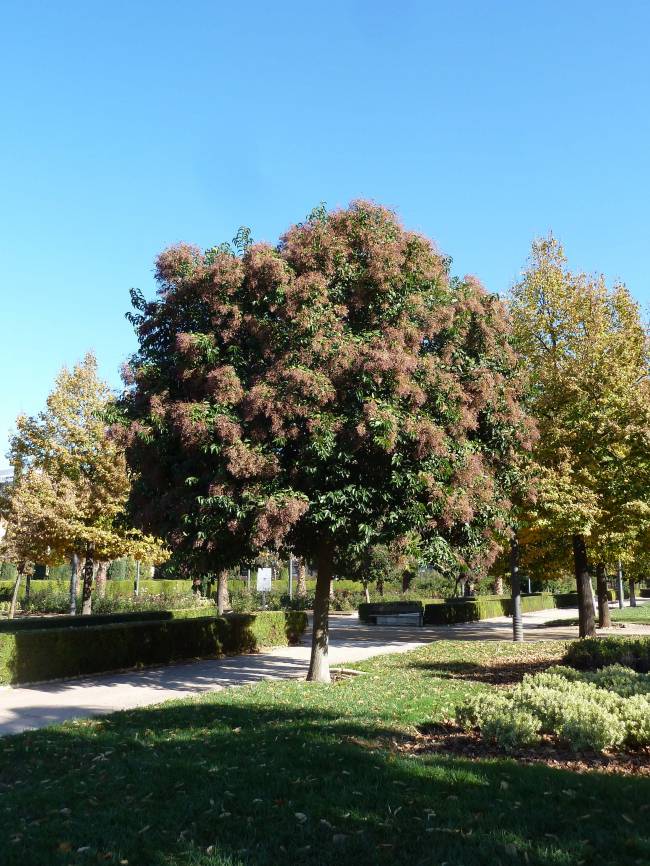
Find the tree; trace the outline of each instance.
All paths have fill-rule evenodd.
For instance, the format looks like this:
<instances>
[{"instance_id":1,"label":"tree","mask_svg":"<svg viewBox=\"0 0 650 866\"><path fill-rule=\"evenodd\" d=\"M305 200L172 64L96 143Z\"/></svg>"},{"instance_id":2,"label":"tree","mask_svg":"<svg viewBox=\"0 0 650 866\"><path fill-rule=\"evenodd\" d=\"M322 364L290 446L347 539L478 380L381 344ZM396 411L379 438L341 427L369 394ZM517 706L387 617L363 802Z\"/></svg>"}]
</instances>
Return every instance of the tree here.
<instances>
[{"instance_id":1,"label":"tree","mask_svg":"<svg viewBox=\"0 0 650 866\"><path fill-rule=\"evenodd\" d=\"M252 243L244 230L233 243L205 251L182 243L161 253L155 267L160 292L153 302L132 291L139 348L128 366L122 407L127 459L135 475L130 510L143 530L161 535L172 549L205 558L206 570L216 571L253 558L261 548L285 548L315 564L317 575L309 679L330 680L327 657L330 584L336 563L377 544L390 544L412 532L420 538L428 561L476 567L496 554L492 527L505 524L517 473L514 455L530 436L530 425L518 404L521 382L502 304L471 277L451 280L448 261L423 237L403 229L391 211L361 201L331 214L320 208L285 234L277 247Z\"/></svg>"},{"instance_id":2,"label":"tree","mask_svg":"<svg viewBox=\"0 0 650 866\"><path fill-rule=\"evenodd\" d=\"M596 560L602 611L605 563L619 556L627 560L650 518L650 393L648 389L648 338L636 305L622 284L609 289L602 278L570 273L561 244L552 236L534 241L529 266L512 290L511 307L516 341L531 379L530 410L538 424L539 436L532 455L537 501L524 508L522 535L528 554L558 566L572 550L580 610L580 635L593 635L595 627L588 550L589 545Z\"/></svg>"},{"instance_id":3,"label":"tree","mask_svg":"<svg viewBox=\"0 0 650 866\"><path fill-rule=\"evenodd\" d=\"M62 558L84 557L82 613L90 614L95 561L103 568L108 559L130 553L153 559L163 555L158 543L123 524L124 508L130 487L124 454L119 445L107 437L107 424L103 417L112 398L111 390L98 378L95 357L90 353L70 371L64 368L57 378L55 388L47 399L46 409L34 417L20 416L17 420L17 430L10 443L10 460L14 469L14 480L9 500L8 535L19 559L45 563L60 562ZM74 581L71 581L71 606L74 606Z\"/></svg>"}]
</instances>

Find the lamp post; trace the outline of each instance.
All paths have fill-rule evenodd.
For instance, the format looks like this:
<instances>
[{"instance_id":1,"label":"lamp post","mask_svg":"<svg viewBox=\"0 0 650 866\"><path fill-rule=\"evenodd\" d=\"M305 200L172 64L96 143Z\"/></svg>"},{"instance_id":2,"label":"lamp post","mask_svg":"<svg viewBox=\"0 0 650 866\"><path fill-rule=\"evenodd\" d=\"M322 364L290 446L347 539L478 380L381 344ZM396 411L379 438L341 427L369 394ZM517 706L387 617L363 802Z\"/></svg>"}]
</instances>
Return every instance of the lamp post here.
<instances>
[{"instance_id":1,"label":"lamp post","mask_svg":"<svg viewBox=\"0 0 650 866\"><path fill-rule=\"evenodd\" d=\"M519 569L519 547L516 533L511 540L510 545L511 592L512 600L513 632L513 641L520 642L524 641L521 600L521 593Z\"/></svg>"},{"instance_id":2,"label":"lamp post","mask_svg":"<svg viewBox=\"0 0 650 866\"><path fill-rule=\"evenodd\" d=\"M623 574L622 565L619 557L617 565L617 588L618 604L619 608L624 608L624 595L623 578Z\"/></svg>"}]
</instances>

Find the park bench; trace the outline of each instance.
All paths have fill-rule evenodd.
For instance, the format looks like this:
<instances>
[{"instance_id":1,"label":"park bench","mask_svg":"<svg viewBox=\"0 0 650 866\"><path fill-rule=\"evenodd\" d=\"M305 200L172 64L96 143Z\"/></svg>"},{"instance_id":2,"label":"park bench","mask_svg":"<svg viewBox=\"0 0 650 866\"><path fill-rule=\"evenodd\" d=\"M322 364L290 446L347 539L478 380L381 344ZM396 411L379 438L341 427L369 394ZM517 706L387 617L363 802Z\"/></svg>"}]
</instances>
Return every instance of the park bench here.
<instances>
[{"instance_id":1,"label":"park bench","mask_svg":"<svg viewBox=\"0 0 650 866\"><path fill-rule=\"evenodd\" d=\"M362 604L359 608L359 617L361 621L374 625L395 626L421 626L423 622L423 606L421 602L383 602Z\"/></svg>"}]
</instances>

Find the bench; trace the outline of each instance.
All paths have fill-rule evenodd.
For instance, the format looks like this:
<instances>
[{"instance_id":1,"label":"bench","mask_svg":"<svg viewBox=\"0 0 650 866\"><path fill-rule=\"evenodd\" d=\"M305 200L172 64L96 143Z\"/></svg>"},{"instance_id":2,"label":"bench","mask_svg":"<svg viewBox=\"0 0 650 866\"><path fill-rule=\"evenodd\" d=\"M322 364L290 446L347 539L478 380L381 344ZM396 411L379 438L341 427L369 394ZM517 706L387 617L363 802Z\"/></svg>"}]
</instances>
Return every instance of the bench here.
<instances>
[{"instance_id":1,"label":"bench","mask_svg":"<svg viewBox=\"0 0 650 866\"><path fill-rule=\"evenodd\" d=\"M413 626L421 626L423 622L424 607L421 601L395 601L393 602L371 602L360 604L358 612L360 621L373 625L400 626L406 625Z\"/></svg>"},{"instance_id":2,"label":"bench","mask_svg":"<svg viewBox=\"0 0 650 866\"><path fill-rule=\"evenodd\" d=\"M414 612L406 612L404 613L380 614L372 615L369 619L376 625L407 625L422 626L422 613Z\"/></svg>"}]
</instances>

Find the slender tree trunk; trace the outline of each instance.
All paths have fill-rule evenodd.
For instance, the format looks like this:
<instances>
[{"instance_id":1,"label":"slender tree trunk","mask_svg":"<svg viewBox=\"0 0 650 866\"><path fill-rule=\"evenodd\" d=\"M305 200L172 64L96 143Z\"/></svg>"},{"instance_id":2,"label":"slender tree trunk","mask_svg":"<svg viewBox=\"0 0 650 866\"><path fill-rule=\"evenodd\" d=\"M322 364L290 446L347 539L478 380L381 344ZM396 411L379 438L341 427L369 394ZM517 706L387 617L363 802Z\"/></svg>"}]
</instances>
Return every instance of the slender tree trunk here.
<instances>
[{"instance_id":1,"label":"slender tree trunk","mask_svg":"<svg viewBox=\"0 0 650 866\"><path fill-rule=\"evenodd\" d=\"M31 573L27 573L25 576L25 591L23 599L25 608L27 608L30 600L31 588Z\"/></svg>"},{"instance_id":2,"label":"slender tree trunk","mask_svg":"<svg viewBox=\"0 0 650 866\"><path fill-rule=\"evenodd\" d=\"M307 595L306 572L305 563L303 559L298 559L298 572L296 593L299 598L305 598Z\"/></svg>"},{"instance_id":3,"label":"slender tree trunk","mask_svg":"<svg viewBox=\"0 0 650 866\"><path fill-rule=\"evenodd\" d=\"M629 599L630 607L637 607L636 592L636 582L634 577L629 577Z\"/></svg>"},{"instance_id":4,"label":"slender tree trunk","mask_svg":"<svg viewBox=\"0 0 650 866\"><path fill-rule=\"evenodd\" d=\"M108 562L104 561L98 563L95 580L96 591L99 598L104 598L106 593L107 574Z\"/></svg>"},{"instance_id":5,"label":"slender tree trunk","mask_svg":"<svg viewBox=\"0 0 650 866\"><path fill-rule=\"evenodd\" d=\"M217 605L218 613L221 615L230 604L228 588L228 570L223 570L218 573L217 582Z\"/></svg>"},{"instance_id":6,"label":"slender tree trunk","mask_svg":"<svg viewBox=\"0 0 650 866\"><path fill-rule=\"evenodd\" d=\"M333 556L330 548L323 548L320 552L317 562L317 577L313 616L313 626L311 656L307 680L318 682L330 682L330 674L328 653L329 625L328 621L329 611L330 588L333 574Z\"/></svg>"},{"instance_id":7,"label":"slender tree trunk","mask_svg":"<svg viewBox=\"0 0 650 866\"><path fill-rule=\"evenodd\" d=\"M609 606L609 593L607 583L607 578L605 565L602 561L596 564L596 581L598 605L599 628L608 628L611 624L611 620Z\"/></svg>"},{"instance_id":8,"label":"slender tree trunk","mask_svg":"<svg viewBox=\"0 0 650 866\"><path fill-rule=\"evenodd\" d=\"M367 578L362 581L366 603L370 603L369 584Z\"/></svg>"},{"instance_id":9,"label":"slender tree trunk","mask_svg":"<svg viewBox=\"0 0 650 866\"><path fill-rule=\"evenodd\" d=\"M521 596L521 592L519 568L519 545L517 536L514 535L510 543L511 592L512 600L513 632L513 641L520 642L524 641Z\"/></svg>"},{"instance_id":10,"label":"slender tree trunk","mask_svg":"<svg viewBox=\"0 0 650 866\"><path fill-rule=\"evenodd\" d=\"M407 570L403 573L402 580L402 592L405 593L409 591L411 587L413 580L414 576L412 571Z\"/></svg>"},{"instance_id":11,"label":"slender tree trunk","mask_svg":"<svg viewBox=\"0 0 650 866\"><path fill-rule=\"evenodd\" d=\"M377 589L378 593L382 598L384 594L384 583L383 576L382 578L381 576L377 578Z\"/></svg>"},{"instance_id":12,"label":"slender tree trunk","mask_svg":"<svg viewBox=\"0 0 650 866\"><path fill-rule=\"evenodd\" d=\"M593 591L588 571L588 564L585 540L583 534L575 534L572 539L579 611L579 637L595 637L595 614L593 600Z\"/></svg>"},{"instance_id":13,"label":"slender tree trunk","mask_svg":"<svg viewBox=\"0 0 650 866\"><path fill-rule=\"evenodd\" d=\"M76 553L73 552L70 563L70 597L69 612L72 616L76 614L76 605L78 582L79 558Z\"/></svg>"},{"instance_id":14,"label":"slender tree trunk","mask_svg":"<svg viewBox=\"0 0 650 866\"><path fill-rule=\"evenodd\" d=\"M10 619L14 618L17 605L21 580L25 567L25 563L18 563L18 570L13 589L8 617Z\"/></svg>"},{"instance_id":15,"label":"slender tree trunk","mask_svg":"<svg viewBox=\"0 0 650 866\"><path fill-rule=\"evenodd\" d=\"M504 594L504 584L502 576L497 576L494 581L494 593L500 596Z\"/></svg>"},{"instance_id":16,"label":"slender tree trunk","mask_svg":"<svg viewBox=\"0 0 650 866\"><path fill-rule=\"evenodd\" d=\"M82 615L90 615L92 611L92 590L94 567L94 544L88 542L86 548L86 555L83 575L84 573L82 592Z\"/></svg>"}]
</instances>

